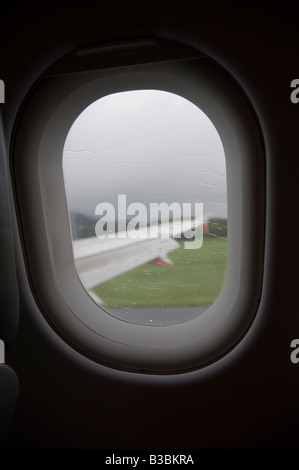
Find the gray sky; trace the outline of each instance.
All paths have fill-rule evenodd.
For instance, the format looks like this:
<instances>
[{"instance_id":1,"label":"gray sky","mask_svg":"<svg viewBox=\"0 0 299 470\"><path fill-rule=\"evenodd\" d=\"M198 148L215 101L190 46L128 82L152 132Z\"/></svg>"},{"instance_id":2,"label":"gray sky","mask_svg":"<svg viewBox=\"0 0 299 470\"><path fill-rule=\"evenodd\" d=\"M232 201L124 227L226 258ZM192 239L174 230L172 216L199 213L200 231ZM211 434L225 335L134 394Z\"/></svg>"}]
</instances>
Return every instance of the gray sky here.
<instances>
[{"instance_id":1,"label":"gray sky","mask_svg":"<svg viewBox=\"0 0 299 470\"><path fill-rule=\"evenodd\" d=\"M204 214L219 217L227 217L226 192L226 173L224 151L220 138L213 124L199 108L185 99L172 93L155 90L136 91L117 93L100 99L87 107L74 123L66 139L63 157L63 168L69 209L83 213L94 214L96 206L102 202L109 202L116 205L118 194L126 194L128 203L141 202L148 206L149 202L176 202L203 203Z\"/></svg>"}]
</instances>

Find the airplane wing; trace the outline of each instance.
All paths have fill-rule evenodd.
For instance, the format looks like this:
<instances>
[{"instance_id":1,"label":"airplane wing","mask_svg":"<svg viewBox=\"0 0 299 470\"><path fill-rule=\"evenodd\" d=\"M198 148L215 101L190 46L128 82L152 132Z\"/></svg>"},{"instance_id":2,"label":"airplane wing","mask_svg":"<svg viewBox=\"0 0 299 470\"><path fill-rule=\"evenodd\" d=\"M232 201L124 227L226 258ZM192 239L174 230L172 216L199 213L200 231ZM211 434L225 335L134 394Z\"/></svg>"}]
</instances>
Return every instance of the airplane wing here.
<instances>
[{"instance_id":1,"label":"airplane wing","mask_svg":"<svg viewBox=\"0 0 299 470\"><path fill-rule=\"evenodd\" d=\"M186 234L203 223L201 218L200 221L189 220L183 221L175 221L171 223L162 223L158 225L149 227L144 227L137 230L107 234L100 238L96 237L86 238L73 241L73 249L75 265L80 279L82 283L87 291L100 284L145 263L154 261L157 264L173 266L173 262L166 257L168 253L178 248L180 243L175 239L180 237L182 233Z\"/></svg>"},{"instance_id":2,"label":"airplane wing","mask_svg":"<svg viewBox=\"0 0 299 470\"><path fill-rule=\"evenodd\" d=\"M74 241L73 244L75 264L78 274L82 283L87 290L134 268L141 265L159 258L163 259L169 251L175 250L179 245L177 241L172 238L167 239L161 238L136 240L138 239L122 239L118 238L112 239L107 238L101 239L95 237Z\"/></svg>"}]
</instances>

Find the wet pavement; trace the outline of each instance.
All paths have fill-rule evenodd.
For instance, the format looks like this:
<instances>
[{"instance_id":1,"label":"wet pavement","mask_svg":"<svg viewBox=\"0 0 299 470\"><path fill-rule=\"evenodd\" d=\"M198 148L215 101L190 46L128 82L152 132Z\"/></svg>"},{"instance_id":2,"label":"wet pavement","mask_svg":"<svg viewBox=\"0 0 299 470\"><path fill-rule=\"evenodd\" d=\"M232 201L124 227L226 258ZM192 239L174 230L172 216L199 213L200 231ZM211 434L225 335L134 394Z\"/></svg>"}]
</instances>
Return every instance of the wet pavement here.
<instances>
[{"instance_id":1,"label":"wet pavement","mask_svg":"<svg viewBox=\"0 0 299 470\"><path fill-rule=\"evenodd\" d=\"M132 323L144 325L160 326L164 326L184 323L195 318L204 312L210 306L206 305L204 306L192 306L160 307L144 307L122 308L111 308L107 309L108 313L122 320Z\"/></svg>"}]
</instances>

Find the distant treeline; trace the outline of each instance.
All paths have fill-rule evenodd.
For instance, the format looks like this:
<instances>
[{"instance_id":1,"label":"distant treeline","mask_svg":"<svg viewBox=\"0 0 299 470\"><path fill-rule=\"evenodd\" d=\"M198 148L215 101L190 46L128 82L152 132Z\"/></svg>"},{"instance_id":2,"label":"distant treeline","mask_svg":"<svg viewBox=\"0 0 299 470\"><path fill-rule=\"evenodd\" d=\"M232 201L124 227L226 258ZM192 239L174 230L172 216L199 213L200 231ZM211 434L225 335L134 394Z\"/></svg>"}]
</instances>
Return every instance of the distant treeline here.
<instances>
[{"instance_id":1,"label":"distant treeline","mask_svg":"<svg viewBox=\"0 0 299 470\"><path fill-rule=\"evenodd\" d=\"M209 234L214 236L223 237L227 237L227 219L219 218L210 218L209 221Z\"/></svg>"},{"instance_id":2,"label":"distant treeline","mask_svg":"<svg viewBox=\"0 0 299 470\"><path fill-rule=\"evenodd\" d=\"M91 237L95 237L95 228L96 220L95 216L91 215L86 215L78 213L72 212L70 214L70 222L73 240Z\"/></svg>"},{"instance_id":3,"label":"distant treeline","mask_svg":"<svg viewBox=\"0 0 299 470\"><path fill-rule=\"evenodd\" d=\"M95 237L95 225L99 217L92 215L88 215L72 212L70 214L70 222L71 226L72 236L74 240L79 239L91 237ZM227 237L227 219L217 218L209 218L209 231L206 235L222 237ZM117 226L116 229L117 232Z\"/></svg>"}]
</instances>

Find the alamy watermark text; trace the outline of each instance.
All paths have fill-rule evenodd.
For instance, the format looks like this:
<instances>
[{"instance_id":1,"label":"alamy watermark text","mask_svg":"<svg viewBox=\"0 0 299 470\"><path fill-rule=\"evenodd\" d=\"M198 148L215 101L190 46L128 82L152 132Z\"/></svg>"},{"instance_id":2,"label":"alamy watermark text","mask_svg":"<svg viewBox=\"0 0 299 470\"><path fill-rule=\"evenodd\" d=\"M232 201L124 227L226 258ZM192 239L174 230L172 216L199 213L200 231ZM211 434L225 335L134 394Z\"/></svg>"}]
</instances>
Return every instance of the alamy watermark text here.
<instances>
[{"instance_id":1,"label":"alamy watermark text","mask_svg":"<svg viewBox=\"0 0 299 470\"><path fill-rule=\"evenodd\" d=\"M290 98L292 103L297 104L299 101L299 79L293 79L290 86L295 89L291 92Z\"/></svg>"},{"instance_id":2,"label":"alamy watermark text","mask_svg":"<svg viewBox=\"0 0 299 470\"><path fill-rule=\"evenodd\" d=\"M128 238L138 240L151 238L182 238L189 241L184 241L184 247L187 249L197 249L202 246L203 234L203 203L182 203L174 202L168 205L166 202L154 203L150 203L148 208L144 203L136 202L127 205L127 197L125 194L118 195L117 208L112 203L104 202L97 205L94 214L102 217L97 222L95 228L95 233L98 238L117 238L121 239Z\"/></svg>"},{"instance_id":3,"label":"alamy watermark text","mask_svg":"<svg viewBox=\"0 0 299 470\"><path fill-rule=\"evenodd\" d=\"M5 103L5 86L4 81L0 79L0 104L3 103Z\"/></svg>"}]
</instances>

